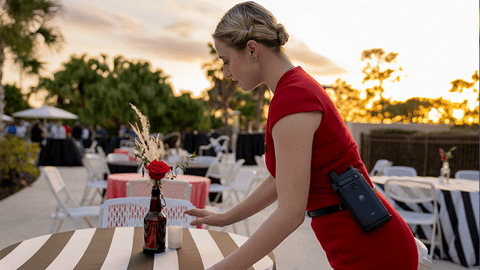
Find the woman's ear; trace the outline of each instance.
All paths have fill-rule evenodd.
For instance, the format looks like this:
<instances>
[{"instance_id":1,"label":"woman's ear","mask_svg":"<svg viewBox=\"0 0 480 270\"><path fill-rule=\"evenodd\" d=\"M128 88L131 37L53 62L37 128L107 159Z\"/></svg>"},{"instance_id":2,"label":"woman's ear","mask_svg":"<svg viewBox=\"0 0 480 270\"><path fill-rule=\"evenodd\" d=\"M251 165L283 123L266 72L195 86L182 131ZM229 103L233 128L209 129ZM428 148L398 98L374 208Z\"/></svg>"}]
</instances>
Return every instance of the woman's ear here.
<instances>
[{"instance_id":1,"label":"woman's ear","mask_svg":"<svg viewBox=\"0 0 480 270\"><path fill-rule=\"evenodd\" d=\"M254 40L249 40L246 45L246 53L250 56L254 58L256 58L258 57L259 49L259 44Z\"/></svg>"}]
</instances>

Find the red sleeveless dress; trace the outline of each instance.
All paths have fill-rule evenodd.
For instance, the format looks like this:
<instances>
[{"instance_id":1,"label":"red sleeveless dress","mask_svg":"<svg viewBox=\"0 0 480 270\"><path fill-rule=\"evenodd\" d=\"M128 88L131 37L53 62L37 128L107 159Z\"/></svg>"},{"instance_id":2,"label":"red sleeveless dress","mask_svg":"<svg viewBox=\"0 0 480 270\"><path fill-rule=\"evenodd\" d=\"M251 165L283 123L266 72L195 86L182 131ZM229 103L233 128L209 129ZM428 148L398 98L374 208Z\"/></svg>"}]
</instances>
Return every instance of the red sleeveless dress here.
<instances>
[{"instance_id":1,"label":"red sleeveless dress","mask_svg":"<svg viewBox=\"0 0 480 270\"><path fill-rule=\"evenodd\" d=\"M342 203L341 199L332 188L328 173L333 170L338 174L346 171L349 166L353 166L361 171L372 188L372 183L357 150L357 146L332 101L321 85L310 76L299 66L285 73L279 81L269 108L265 137L266 145L266 164L271 175L275 178L275 154L274 143L271 132L273 127L278 120L287 115L301 112L316 111L321 111L323 115L321 123L314 135L312 154L310 188L306 211L310 211L329 206ZM418 256L416 244L412 233L405 222L381 194L376 193L392 216L392 220L369 234L363 232L353 218L348 210L313 218L311 224L313 230L326 253L331 266L337 270L344 269L367 270L384 269L413 270L418 268Z\"/></svg>"}]
</instances>

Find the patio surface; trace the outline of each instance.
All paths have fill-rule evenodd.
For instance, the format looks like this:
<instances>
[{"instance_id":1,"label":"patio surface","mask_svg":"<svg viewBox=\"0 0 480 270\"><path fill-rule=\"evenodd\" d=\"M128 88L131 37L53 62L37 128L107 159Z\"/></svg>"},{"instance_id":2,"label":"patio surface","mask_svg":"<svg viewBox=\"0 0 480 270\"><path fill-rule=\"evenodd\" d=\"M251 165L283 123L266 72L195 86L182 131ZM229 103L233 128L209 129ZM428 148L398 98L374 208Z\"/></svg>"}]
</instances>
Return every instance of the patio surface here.
<instances>
[{"instance_id":1,"label":"patio surface","mask_svg":"<svg viewBox=\"0 0 480 270\"><path fill-rule=\"evenodd\" d=\"M0 250L8 246L27 239L47 234L51 224L50 215L55 211L56 202L48 186L45 178L41 175L32 185L5 199L0 201ZM306 218L303 224L291 235L280 244L274 251L276 258L277 269L284 270L332 269L329 265L324 252L310 227L310 219ZM58 167L68 189L77 202L81 200L87 175L86 170L82 167ZM249 219L251 232L255 231L268 216L274 211L276 203ZM478 267L472 268L466 268L448 261L434 260L432 269L446 270L479 269ZM65 220L59 232L68 231L76 229L71 221ZM236 225L238 234L245 234L245 227L242 222ZM92 204L100 204L100 197L96 196ZM92 219L94 225L98 224L98 219ZM87 223L82 220L81 224L87 228ZM234 232L231 225L226 231ZM209 229L218 229L210 227Z\"/></svg>"}]
</instances>

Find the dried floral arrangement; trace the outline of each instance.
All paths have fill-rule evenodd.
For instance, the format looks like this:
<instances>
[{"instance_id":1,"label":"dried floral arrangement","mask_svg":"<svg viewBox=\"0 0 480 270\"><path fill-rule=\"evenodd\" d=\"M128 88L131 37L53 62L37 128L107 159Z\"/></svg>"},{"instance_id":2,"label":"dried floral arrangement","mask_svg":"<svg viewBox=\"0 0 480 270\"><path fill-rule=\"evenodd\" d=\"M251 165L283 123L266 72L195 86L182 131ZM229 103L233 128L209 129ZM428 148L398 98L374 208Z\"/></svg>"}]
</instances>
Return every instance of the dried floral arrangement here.
<instances>
[{"instance_id":1,"label":"dried floral arrangement","mask_svg":"<svg viewBox=\"0 0 480 270\"><path fill-rule=\"evenodd\" d=\"M150 123L146 116L141 113L136 106L130 103L131 107L135 110L136 114L139 116L142 128L140 129L137 123L130 125L138 138L135 139L135 157L140 160L139 171L142 167L149 171L148 172L150 177L154 182L155 185L161 188L163 178L173 179L176 178L178 168L185 170L189 162L198 156L194 153L190 156L182 156L181 162L176 164L175 166L168 166L167 164L160 160L163 156L164 152L164 145L159 135L155 136L151 136L149 131L150 129ZM142 177L146 171L142 169Z\"/></svg>"}]
</instances>

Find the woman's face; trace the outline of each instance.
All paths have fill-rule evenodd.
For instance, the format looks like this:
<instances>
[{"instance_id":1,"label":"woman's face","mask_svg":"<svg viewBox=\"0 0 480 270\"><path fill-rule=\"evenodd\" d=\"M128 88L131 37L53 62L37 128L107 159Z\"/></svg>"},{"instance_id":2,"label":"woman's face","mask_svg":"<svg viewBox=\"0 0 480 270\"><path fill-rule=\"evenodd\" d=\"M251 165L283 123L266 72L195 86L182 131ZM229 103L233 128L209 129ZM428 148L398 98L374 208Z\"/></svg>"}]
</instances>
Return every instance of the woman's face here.
<instances>
[{"instance_id":1,"label":"woman's face","mask_svg":"<svg viewBox=\"0 0 480 270\"><path fill-rule=\"evenodd\" d=\"M258 72L254 72L253 66L252 65L253 61L253 57L249 54L247 49L244 51L239 51L227 46L223 42L219 40L215 40L215 47L217 51L219 57L224 63L223 67L224 77L228 79L229 77L237 84L241 86L244 91L249 91L254 89L260 83L258 77Z\"/></svg>"}]
</instances>

